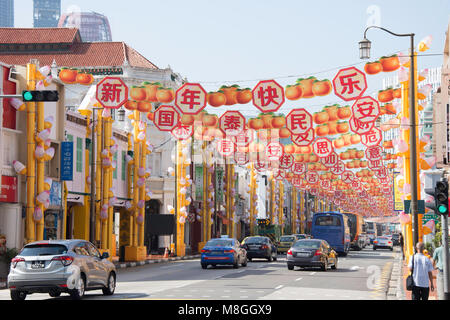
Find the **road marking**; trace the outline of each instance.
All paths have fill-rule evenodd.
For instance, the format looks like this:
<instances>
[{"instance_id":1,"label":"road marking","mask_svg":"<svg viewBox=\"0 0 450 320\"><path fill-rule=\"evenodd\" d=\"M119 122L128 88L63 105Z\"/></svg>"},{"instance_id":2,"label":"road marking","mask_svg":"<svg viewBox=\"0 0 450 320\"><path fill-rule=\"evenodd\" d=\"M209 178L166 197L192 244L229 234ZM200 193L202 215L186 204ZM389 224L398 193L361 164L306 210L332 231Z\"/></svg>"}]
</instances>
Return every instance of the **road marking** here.
<instances>
[{"instance_id":1,"label":"road marking","mask_svg":"<svg viewBox=\"0 0 450 320\"><path fill-rule=\"evenodd\" d=\"M311 272L310 274L311 276L316 274L316 272Z\"/></svg>"},{"instance_id":2,"label":"road marking","mask_svg":"<svg viewBox=\"0 0 450 320\"><path fill-rule=\"evenodd\" d=\"M303 279L302 278L299 278L295 279L295 281L299 281Z\"/></svg>"},{"instance_id":3,"label":"road marking","mask_svg":"<svg viewBox=\"0 0 450 320\"><path fill-rule=\"evenodd\" d=\"M281 289L283 286L284 285L280 285L276 287L275 290Z\"/></svg>"}]
</instances>

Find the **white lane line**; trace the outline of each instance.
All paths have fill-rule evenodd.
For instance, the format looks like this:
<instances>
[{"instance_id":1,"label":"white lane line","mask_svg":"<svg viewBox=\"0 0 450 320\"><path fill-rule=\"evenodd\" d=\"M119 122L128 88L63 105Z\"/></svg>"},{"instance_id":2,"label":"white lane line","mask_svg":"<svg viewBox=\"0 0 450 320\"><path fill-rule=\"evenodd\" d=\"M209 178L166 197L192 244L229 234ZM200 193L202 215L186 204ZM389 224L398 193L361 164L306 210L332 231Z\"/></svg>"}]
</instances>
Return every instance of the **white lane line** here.
<instances>
[{"instance_id":1,"label":"white lane line","mask_svg":"<svg viewBox=\"0 0 450 320\"><path fill-rule=\"evenodd\" d=\"M295 279L295 281L299 281L303 279L302 278L299 278Z\"/></svg>"},{"instance_id":2,"label":"white lane line","mask_svg":"<svg viewBox=\"0 0 450 320\"><path fill-rule=\"evenodd\" d=\"M316 274L316 272L311 272L310 274L311 276Z\"/></svg>"},{"instance_id":3,"label":"white lane line","mask_svg":"<svg viewBox=\"0 0 450 320\"><path fill-rule=\"evenodd\" d=\"M284 285L280 285L275 288L273 289L277 290L282 288L283 286Z\"/></svg>"}]
</instances>

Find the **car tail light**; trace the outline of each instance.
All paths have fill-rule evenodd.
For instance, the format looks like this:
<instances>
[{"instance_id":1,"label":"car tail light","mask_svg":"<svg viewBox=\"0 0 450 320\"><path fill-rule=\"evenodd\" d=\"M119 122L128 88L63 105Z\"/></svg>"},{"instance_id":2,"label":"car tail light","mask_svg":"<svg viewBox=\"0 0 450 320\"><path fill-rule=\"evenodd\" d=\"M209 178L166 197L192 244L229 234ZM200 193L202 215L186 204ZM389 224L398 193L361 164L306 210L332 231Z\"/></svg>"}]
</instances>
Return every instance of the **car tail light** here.
<instances>
[{"instance_id":1,"label":"car tail light","mask_svg":"<svg viewBox=\"0 0 450 320\"><path fill-rule=\"evenodd\" d=\"M12 268L15 268L16 267L18 262L25 262L25 259L23 258L14 258L11 260L11 264Z\"/></svg>"},{"instance_id":2,"label":"car tail light","mask_svg":"<svg viewBox=\"0 0 450 320\"><path fill-rule=\"evenodd\" d=\"M202 248L201 253L209 253L210 251L211 250L203 249Z\"/></svg>"},{"instance_id":3,"label":"car tail light","mask_svg":"<svg viewBox=\"0 0 450 320\"><path fill-rule=\"evenodd\" d=\"M292 251L290 248L287 252L287 255L292 255Z\"/></svg>"},{"instance_id":4,"label":"car tail light","mask_svg":"<svg viewBox=\"0 0 450 320\"><path fill-rule=\"evenodd\" d=\"M388 244L391 244L392 242L393 241L388 241Z\"/></svg>"},{"instance_id":5,"label":"car tail light","mask_svg":"<svg viewBox=\"0 0 450 320\"><path fill-rule=\"evenodd\" d=\"M230 249L232 250L224 250L224 253L234 253L235 252L234 249Z\"/></svg>"},{"instance_id":6,"label":"car tail light","mask_svg":"<svg viewBox=\"0 0 450 320\"><path fill-rule=\"evenodd\" d=\"M52 261L61 261L61 263L65 266L69 266L73 261L74 260L73 257L69 256L57 256L52 259Z\"/></svg>"},{"instance_id":7,"label":"car tail light","mask_svg":"<svg viewBox=\"0 0 450 320\"><path fill-rule=\"evenodd\" d=\"M320 256L321 255L321 251L320 250L316 250L314 254L314 256Z\"/></svg>"},{"instance_id":8,"label":"car tail light","mask_svg":"<svg viewBox=\"0 0 450 320\"><path fill-rule=\"evenodd\" d=\"M374 241L372 242L374 243L378 243L378 241L376 240Z\"/></svg>"},{"instance_id":9,"label":"car tail light","mask_svg":"<svg viewBox=\"0 0 450 320\"><path fill-rule=\"evenodd\" d=\"M261 249L267 249L268 247L268 245L263 245L262 244Z\"/></svg>"}]
</instances>

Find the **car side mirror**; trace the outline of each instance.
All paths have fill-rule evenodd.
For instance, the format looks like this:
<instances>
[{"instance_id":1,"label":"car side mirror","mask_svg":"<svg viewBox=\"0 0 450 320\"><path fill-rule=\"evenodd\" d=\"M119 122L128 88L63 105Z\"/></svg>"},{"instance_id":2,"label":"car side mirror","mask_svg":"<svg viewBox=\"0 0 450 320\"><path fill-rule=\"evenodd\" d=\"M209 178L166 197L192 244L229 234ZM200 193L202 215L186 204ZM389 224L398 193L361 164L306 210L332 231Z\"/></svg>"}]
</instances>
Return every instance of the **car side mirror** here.
<instances>
[{"instance_id":1,"label":"car side mirror","mask_svg":"<svg viewBox=\"0 0 450 320\"><path fill-rule=\"evenodd\" d=\"M103 253L101 257L102 261L104 259L108 259L109 257L109 253L107 252L103 252Z\"/></svg>"}]
</instances>

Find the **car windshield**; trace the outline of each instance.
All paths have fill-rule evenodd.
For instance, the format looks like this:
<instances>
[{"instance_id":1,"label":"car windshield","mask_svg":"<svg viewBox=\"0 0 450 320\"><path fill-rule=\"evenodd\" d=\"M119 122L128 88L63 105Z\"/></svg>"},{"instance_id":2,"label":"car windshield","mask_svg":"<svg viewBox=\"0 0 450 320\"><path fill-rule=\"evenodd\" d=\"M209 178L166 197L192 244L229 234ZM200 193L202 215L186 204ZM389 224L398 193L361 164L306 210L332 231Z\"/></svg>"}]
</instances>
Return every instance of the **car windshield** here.
<instances>
[{"instance_id":1,"label":"car windshield","mask_svg":"<svg viewBox=\"0 0 450 320\"><path fill-rule=\"evenodd\" d=\"M291 236L283 236L280 238L280 242L290 242L295 241L295 237Z\"/></svg>"},{"instance_id":2,"label":"car windshield","mask_svg":"<svg viewBox=\"0 0 450 320\"><path fill-rule=\"evenodd\" d=\"M248 238L244 240L245 245L246 244L253 243L265 243L266 241L266 239L261 237L256 237L252 238Z\"/></svg>"},{"instance_id":3,"label":"car windshield","mask_svg":"<svg viewBox=\"0 0 450 320\"><path fill-rule=\"evenodd\" d=\"M233 246L233 242L232 240L218 239L214 239L209 241L206 243L206 246L222 246L226 247L229 246Z\"/></svg>"},{"instance_id":4,"label":"car windshield","mask_svg":"<svg viewBox=\"0 0 450 320\"><path fill-rule=\"evenodd\" d=\"M293 246L294 248L299 249L299 248L304 249L318 249L320 246L320 242L318 241L311 241L299 240L301 241L297 241Z\"/></svg>"},{"instance_id":5,"label":"car windshield","mask_svg":"<svg viewBox=\"0 0 450 320\"><path fill-rule=\"evenodd\" d=\"M48 256L59 255L67 253L67 247L63 245L55 244L38 244L36 245L30 245L23 248L19 255L22 256Z\"/></svg>"}]
</instances>

